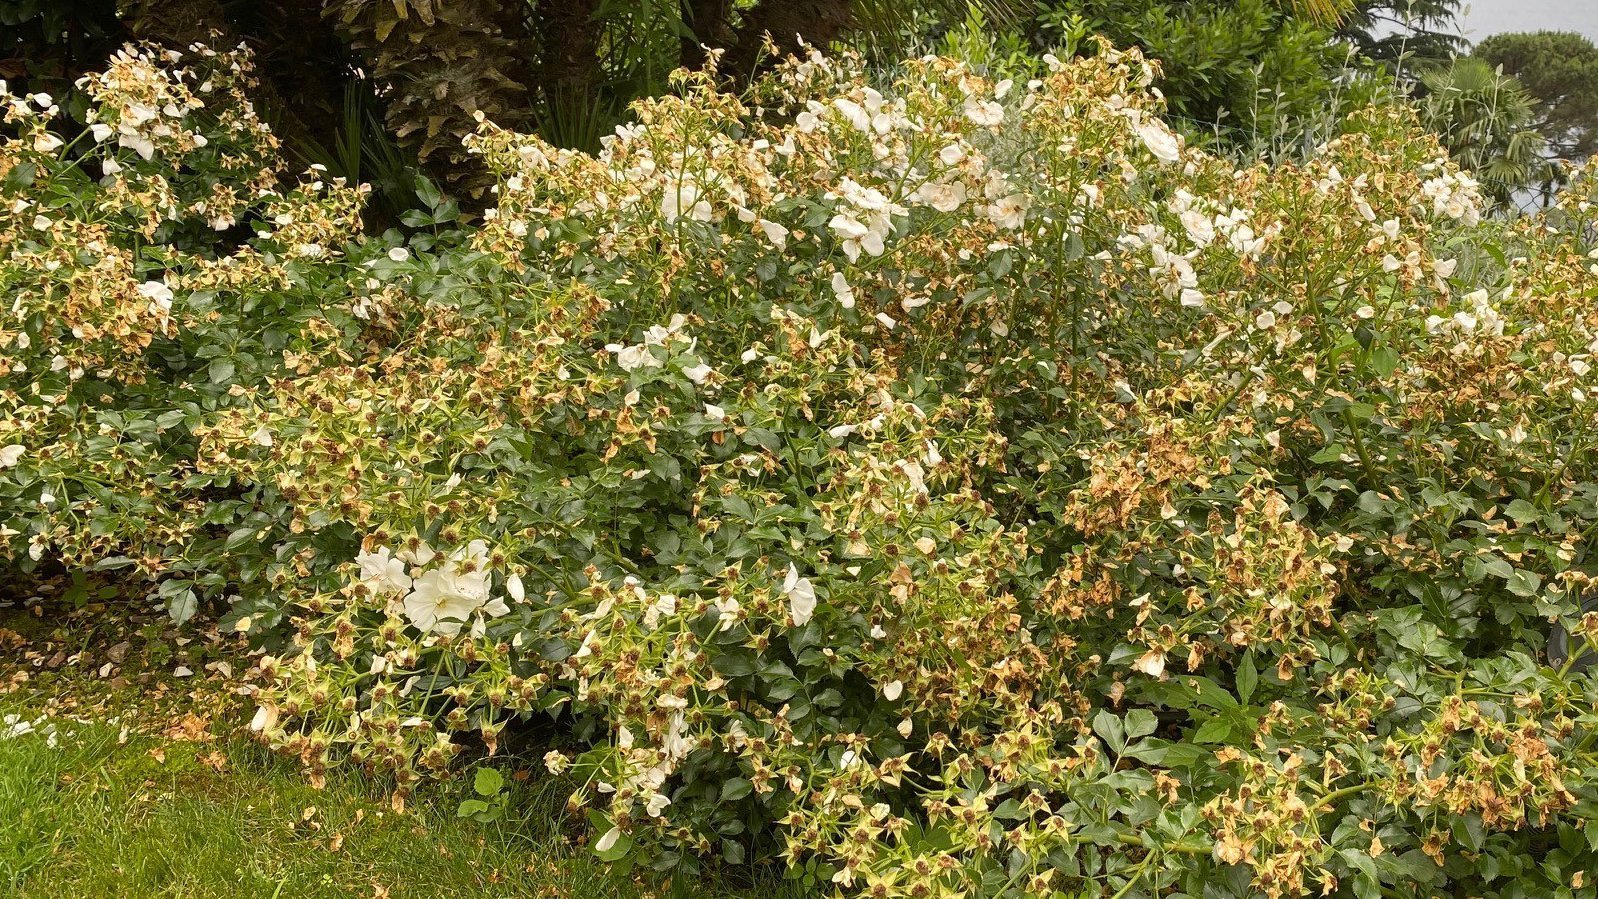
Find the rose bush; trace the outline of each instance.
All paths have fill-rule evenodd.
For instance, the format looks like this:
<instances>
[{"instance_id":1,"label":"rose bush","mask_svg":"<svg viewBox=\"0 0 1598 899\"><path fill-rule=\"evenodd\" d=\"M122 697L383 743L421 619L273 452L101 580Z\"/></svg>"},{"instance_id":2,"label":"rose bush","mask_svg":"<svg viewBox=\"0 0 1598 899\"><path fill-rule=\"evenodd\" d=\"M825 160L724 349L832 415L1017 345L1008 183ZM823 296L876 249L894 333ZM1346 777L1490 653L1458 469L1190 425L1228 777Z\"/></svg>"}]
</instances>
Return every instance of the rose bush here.
<instances>
[{"instance_id":1,"label":"rose bush","mask_svg":"<svg viewBox=\"0 0 1598 899\"><path fill-rule=\"evenodd\" d=\"M738 99L684 76L677 96L644 102L594 157L483 124L469 145L499 178L495 205L475 225L361 235L358 189L316 180L282 192L266 134L221 74L245 78L241 56L202 57L193 76L144 50L118 57L90 136L68 145L47 130L50 102L10 97L0 278L11 294L0 505L14 567L135 565L181 610L203 595L229 598L228 624L267 643L255 731L320 772L353 761L408 784L448 766L471 737L493 752L516 720L558 720L579 750L546 758L574 779L603 858L662 867L783 859L794 876L858 895L1591 896L1598 857L1595 680L1586 663L1598 616L1584 611L1598 507L1591 366L1598 344L1598 270L1591 172L1546 217L1506 223L1482 217L1480 193L1400 107L1368 109L1299 164L1244 165L1192 149L1163 123L1153 64L1108 50L1088 60L992 74L941 57L911 60L890 80L820 54L786 65Z\"/></svg>"},{"instance_id":2,"label":"rose bush","mask_svg":"<svg viewBox=\"0 0 1598 899\"><path fill-rule=\"evenodd\" d=\"M6 132L0 154L0 287L8 301L0 338L7 370L0 378L0 444L6 447L0 490L0 523L12 581L29 576L131 569L162 582L161 593L179 619L192 614L200 592L218 594L258 582L269 552L223 552L227 527L272 516L272 505L246 486L210 478L194 468L194 427L237 400L243 387L286 371L283 352L304 340L303 327L340 331L323 313L321 296L351 278L340 250L359 232L360 190L310 177L293 189L283 189L277 142L248 104L251 64L243 52L219 53L197 46L189 58L150 47L130 47L80 85L91 129L67 141L50 130L63 111L49 95L4 96ZM86 600L81 575L72 593Z\"/></svg>"}]
</instances>

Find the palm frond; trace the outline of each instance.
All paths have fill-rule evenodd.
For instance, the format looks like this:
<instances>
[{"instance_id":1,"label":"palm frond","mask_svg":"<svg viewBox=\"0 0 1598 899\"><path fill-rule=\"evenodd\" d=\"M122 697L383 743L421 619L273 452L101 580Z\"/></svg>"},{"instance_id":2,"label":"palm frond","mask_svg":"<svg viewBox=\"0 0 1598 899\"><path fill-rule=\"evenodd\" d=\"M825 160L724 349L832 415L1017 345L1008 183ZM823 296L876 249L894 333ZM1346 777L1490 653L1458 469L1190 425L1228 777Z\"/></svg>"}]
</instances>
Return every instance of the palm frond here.
<instances>
[{"instance_id":1,"label":"palm frond","mask_svg":"<svg viewBox=\"0 0 1598 899\"><path fill-rule=\"evenodd\" d=\"M855 0L850 26L856 44L876 55L901 55L914 47L929 23L961 22L973 9L998 29L1020 25L1036 11L1034 0L901 0ZM1342 0L1313 0L1313 2L1342 2Z\"/></svg>"},{"instance_id":2,"label":"palm frond","mask_svg":"<svg viewBox=\"0 0 1598 899\"><path fill-rule=\"evenodd\" d=\"M1357 7L1357 0L1288 0L1294 13L1324 27L1335 27L1342 23L1345 17Z\"/></svg>"}]
</instances>

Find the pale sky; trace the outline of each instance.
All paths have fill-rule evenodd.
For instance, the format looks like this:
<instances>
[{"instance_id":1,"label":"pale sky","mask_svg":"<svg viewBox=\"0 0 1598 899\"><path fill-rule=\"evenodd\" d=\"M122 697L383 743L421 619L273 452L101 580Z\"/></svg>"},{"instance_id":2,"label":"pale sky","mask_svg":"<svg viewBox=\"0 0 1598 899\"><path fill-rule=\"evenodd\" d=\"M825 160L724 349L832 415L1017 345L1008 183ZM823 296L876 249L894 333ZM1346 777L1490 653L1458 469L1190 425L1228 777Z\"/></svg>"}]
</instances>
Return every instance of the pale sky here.
<instances>
[{"instance_id":1,"label":"pale sky","mask_svg":"<svg viewBox=\"0 0 1598 899\"><path fill-rule=\"evenodd\" d=\"M1565 30L1581 32L1598 41L1598 0L1464 0L1460 31L1473 43L1493 34L1509 31Z\"/></svg>"}]
</instances>

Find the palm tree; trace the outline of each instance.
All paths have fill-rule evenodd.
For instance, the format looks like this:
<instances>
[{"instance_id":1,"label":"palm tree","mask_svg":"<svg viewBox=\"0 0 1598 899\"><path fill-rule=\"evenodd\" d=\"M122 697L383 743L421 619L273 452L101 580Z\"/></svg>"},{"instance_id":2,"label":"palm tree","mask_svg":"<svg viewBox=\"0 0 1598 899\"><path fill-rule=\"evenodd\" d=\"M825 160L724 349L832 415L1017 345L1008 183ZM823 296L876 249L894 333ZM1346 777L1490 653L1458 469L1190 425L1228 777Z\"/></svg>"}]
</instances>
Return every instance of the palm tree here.
<instances>
[{"instance_id":1,"label":"palm tree","mask_svg":"<svg viewBox=\"0 0 1598 899\"><path fill-rule=\"evenodd\" d=\"M1547 182L1553 170L1545 154L1546 140L1536 129L1536 104L1517 80L1477 58L1463 57L1423 71L1418 90L1418 105L1423 122L1435 132L1456 162L1473 172L1487 194L1500 203L1512 202L1516 194Z\"/></svg>"}]
</instances>

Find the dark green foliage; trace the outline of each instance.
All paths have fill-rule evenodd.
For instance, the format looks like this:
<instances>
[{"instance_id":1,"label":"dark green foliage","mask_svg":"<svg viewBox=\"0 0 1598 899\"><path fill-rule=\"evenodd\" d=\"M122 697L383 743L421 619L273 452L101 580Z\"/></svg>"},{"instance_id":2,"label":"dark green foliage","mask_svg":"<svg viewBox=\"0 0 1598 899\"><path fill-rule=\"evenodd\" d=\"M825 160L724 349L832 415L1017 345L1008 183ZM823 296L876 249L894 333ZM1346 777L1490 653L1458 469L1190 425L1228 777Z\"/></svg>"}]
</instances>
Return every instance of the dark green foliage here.
<instances>
[{"instance_id":1,"label":"dark green foliage","mask_svg":"<svg viewBox=\"0 0 1598 899\"><path fill-rule=\"evenodd\" d=\"M1474 56L1518 79L1532 99L1538 126L1555 154L1569 159L1586 158L1598 150L1598 48L1588 37L1572 32L1541 31L1533 33L1505 33L1486 38L1473 51Z\"/></svg>"},{"instance_id":2,"label":"dark green foliage","mask_svg":"<svg viewBox=\"0 0 1598 899\"><path fill-rule=\"evenodd\" d=\"M1361 0L1343 21L1339 30L1339 36L1354 43L1367 58L1395 66L1403 66L1413 62L1440 61L1463 49L1465 41L1458 34L1456 21L1461 5L1460 0Z\"/></svg>"},{"instance_id":3,"label":"dark green foliage","mask_svg":"<svg viewBox=\"0 0 1598 899\"><path fill-rule=\"evenodd\" d=\"M81 71L99 65L122 38L123 31L113 0L0 0L0 78L29 91L61 92Z\"/></svg>"},{"instance_id":4,"label":"dark green foliage","mask_svg":"<svg viewBox=\"0 0 1598 899\"><path fill-rule=\"evenodd\" d=\"M1332 44L1330 33L1313 17L1301 15L1270 0L1057 0L1046 4L1038 19L1037 40L1042 45L1074 50L1082 35L1102 34L1118 46L1137 46L1162 63L1162 88L1175 118L1186 120L1191 129L1237 143L1254 144L1260 136L1279 133L1285 124L1314 117L1326 104L1334 74L1350 61L1348 51Z\"/></svg>"}]
</instances>

